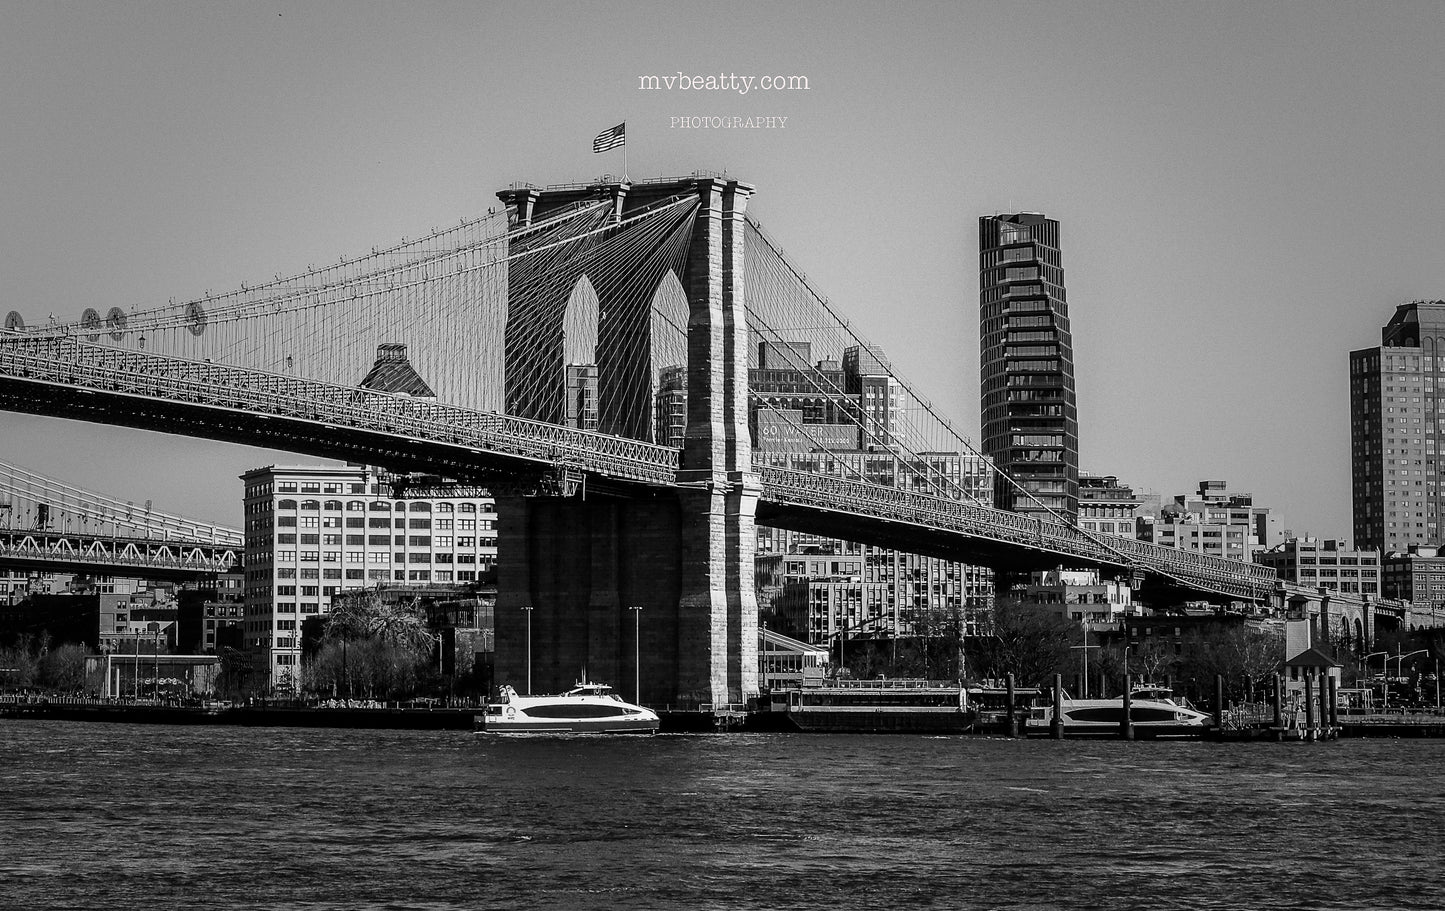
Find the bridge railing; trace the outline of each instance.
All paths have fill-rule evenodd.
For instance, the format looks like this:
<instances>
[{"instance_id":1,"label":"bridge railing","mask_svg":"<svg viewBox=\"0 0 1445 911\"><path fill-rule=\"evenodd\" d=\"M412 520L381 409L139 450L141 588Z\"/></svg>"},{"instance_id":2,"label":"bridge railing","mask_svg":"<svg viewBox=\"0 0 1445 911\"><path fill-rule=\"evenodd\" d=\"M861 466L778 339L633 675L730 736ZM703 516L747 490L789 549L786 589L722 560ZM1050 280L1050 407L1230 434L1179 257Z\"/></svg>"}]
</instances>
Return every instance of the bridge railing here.
<instances>
[{"instance_id":1,"label":"bridge railing","mask_svg":"<svg viewBox=\"0 0 1445 911\"><path fill-rule=\"evenodd\" d=\"M949 530L991 541L1029 548L1103 565L1152 570L1237 595L1256 598L1273 589L1279 579L1274 571L1264 566L1174 549L1126 538L1108 538L1107 545L1092 539L1073 526L972 504L854 480L787 469L766 467L758 469L765 499Z\"/></svg>"},{"instance_id":2,"label":"bridge railing","mask_svg":"<svg viewBox=\"0 0 1445 911\"><path fill-rule=\"evenodd\" d=\"M634 440L488 412L479 412L448 405L233 366L125 351L71 340L0 336L0 374L30 380L296 419L469 448L552 465L561 463L611 478L658 485L672 485L678 465L678 450Z\"/></svg>"}]
</instances>

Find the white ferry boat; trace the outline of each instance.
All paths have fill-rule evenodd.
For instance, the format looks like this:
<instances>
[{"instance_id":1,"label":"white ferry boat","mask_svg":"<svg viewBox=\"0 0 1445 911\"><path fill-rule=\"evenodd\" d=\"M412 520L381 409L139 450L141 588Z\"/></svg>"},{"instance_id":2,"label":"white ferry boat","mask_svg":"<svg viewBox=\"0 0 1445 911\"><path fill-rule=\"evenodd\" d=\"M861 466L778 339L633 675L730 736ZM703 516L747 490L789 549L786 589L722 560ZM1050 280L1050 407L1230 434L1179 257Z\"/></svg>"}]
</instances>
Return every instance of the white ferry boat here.
<instances>
[{"instance_id":1,"label":"white ferry boat","mask_svg":"<svg viewBox=\"0 0 1445 911\"><path fill-rule=\"evenodd\" d=\"M486 705L485 715L480 716L481 730L488 733L655 733L659 726L659 716L651 710L625 702L612 692L610 686L593 683L581 683L561 695L520 695L510 686L502 686L500 702Z\"/></svg>"},{"instance_id":2,"label":"white ferry boat","mask_svg":"<svg viewBox=\"0 0 1445 911\"><path fill-rule=\"evenodd\" d=\"M1201 737L1212 717L1193 708L1186 699L1174 697L1171 691L1155 687L1142 687L1131 690L1129 718L1137 737ZM1114 736L1119 734L1125 717L1123 696L1107 699L1071 699L1066 694L1062 702L1062 725L1065 736ZM1050 732L1053 719L1053 705L1046 704L1035 708L1030 719L1030 732L1042 735Z\"/></svg>"}]
</instances>

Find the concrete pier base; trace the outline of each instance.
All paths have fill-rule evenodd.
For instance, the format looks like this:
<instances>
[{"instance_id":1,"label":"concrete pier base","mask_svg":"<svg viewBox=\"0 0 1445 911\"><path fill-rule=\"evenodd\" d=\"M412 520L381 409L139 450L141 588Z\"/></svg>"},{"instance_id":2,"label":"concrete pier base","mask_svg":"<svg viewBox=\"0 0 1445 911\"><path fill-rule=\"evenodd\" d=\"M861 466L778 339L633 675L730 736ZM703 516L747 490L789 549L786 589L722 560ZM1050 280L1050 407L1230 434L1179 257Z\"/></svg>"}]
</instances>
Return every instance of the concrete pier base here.
<instances>
[{"instance_id":1,"label":"concrete pier base","mask_svg":"<svg viewBox=\"0 0 1445 911\"><path fill-rule=\"evenodd\" d=\"M729 567L740 548L725 547L709 561L707 543L727 534L727 505L742 495L729 490L717 495L722 516L667 492L647 499L506 498L498 503L500 553L496 629L495 680L524 690L527 677L529 618L532 691L560 693L582 677L609 684L630 701L636 679L643 705L689 711L742 703L757 694L756 603L751 591L752 575ZM743 580L750 586L745 594L737 589ZM741 549L751 561L751 547Z\"/></svg>"}]
</instances>

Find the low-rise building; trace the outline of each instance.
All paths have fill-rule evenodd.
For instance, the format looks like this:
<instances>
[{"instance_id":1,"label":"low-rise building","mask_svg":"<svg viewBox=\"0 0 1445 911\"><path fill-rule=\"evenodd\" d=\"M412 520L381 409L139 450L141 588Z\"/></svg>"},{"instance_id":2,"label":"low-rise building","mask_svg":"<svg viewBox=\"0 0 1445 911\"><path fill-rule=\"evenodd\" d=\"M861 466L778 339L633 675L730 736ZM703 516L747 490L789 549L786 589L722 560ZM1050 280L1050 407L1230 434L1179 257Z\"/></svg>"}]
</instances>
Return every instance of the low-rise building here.
<instances>
[{"instance_id":1,"label":"low-rise building","mask_svg":"<svg viewBox=\"0 0 1445 911\"><path fill-rule=\"evenodd\" d=\"M1091 624L1113 622L1134 611L1131 586L1126 582L1102 578L1098 572L1057 569L1034 574L1023 590L1023 599L1028 603L1038 605L1069 619Z\"/></svg>"},{"instance_id":2,"label":"low-rise building","mask_svg":"<svg viewBox=\"0 0 1445 911\"><path fill-rule=\"evenodd\" d=\"M829 662L829 653L826 648L814 646L762 627L760 631L760 644L761 684L764 690L801 686L805 669L820 669Z\"/></svg>"},{"instance_id":3,"label":"low-rise building","mask_svg":"<svg viewBox=\"0 0 1445 911\"><path fill-rule=\"evenodd\" d=\"M1385 556L1382 562L1383 597L1411 602L1415 606L1436 609L1445 608L1445 557L1435 545L1410 545L1406 553L1393 552Z\"/></svg>"},{"instance_id":4,"label":"low-rise building","mask_svg":"<svg viewBox=\"0 0 1445 911\"><path fill-rule=\"evenodd\" d=\"M1255 505L1251 493L1227 493L1226 482L1217 480L1200 481L1196 496L1177 495L1171 503L1163 504L1160 517L1140 516L1137 525L1137 537L1152 544L1248 562L1256 554L1277 544L1283 537L1277 517L1272 515L1269 508Z\"/></svg>"},{"instance_id":5,"label":"low-rise building","mask_svg":"<svg viewBox=\"0 0 1445 911\"><path fill-rule=\"evenodd\" d=\"M383 471L363 467L267 466L243 474L247 557L245 575L245 642L274 689L293 690L299 681L302 622L328 612L331 598L342 591L386 583L451 585L473 583L491 575L497 559L496 503L490 495L394 499L392 478Z\"/></svg>"},{"instance_id":6,"label":"low-rise building","mask_svg":"<svg viewBox=\"0 0 1445 911\"><path fill-rule=\"evenodd\" d=\"M1079 525L1083 530L1135 538L1139 508L1144 501L1128 486L1120 483L1117 477L1081 474L1079 481Z\"/></svg>"},{"instance_id":7,"label":"low-rise building","mask_svg":"<svg viewBox=\"0 0 1445 911\"><path fill-rule=\"evenodd\" d=\"M1291 538L1255 556L1255 562L1273 568L1283 580L1308 587L1378 598L1382 592L1380 555L1376 551L1351 549L1345 539L1318 539L1306 536Z\"/></svg>"}]
</instances>

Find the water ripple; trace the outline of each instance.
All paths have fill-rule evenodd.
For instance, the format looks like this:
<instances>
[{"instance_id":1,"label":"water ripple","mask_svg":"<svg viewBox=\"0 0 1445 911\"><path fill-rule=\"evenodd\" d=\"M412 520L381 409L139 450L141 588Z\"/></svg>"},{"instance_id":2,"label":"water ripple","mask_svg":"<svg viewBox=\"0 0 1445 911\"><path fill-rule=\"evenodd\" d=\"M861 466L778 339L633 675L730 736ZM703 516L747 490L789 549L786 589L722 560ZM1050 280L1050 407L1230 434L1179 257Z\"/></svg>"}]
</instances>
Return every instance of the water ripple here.
<instances>
[{"instance_id":1,"label":"water ripple","mask_svg":"<svg viewBox=\"0 0 1445 911\"><path fill-rule=\"evenodd\" d=\"M1445 794L1423 770L1437 768L1445 744L1429 741L1348 741L1328 744L1066 743L965 738L754 736L625 738L480 738L458 733L152 727L0 721L0 896L5 907L406 909L503 908L721 908L1172 909L1436 907L1445 877L1434 847L1445 811Z\"/></svg>"}]
</instances>

